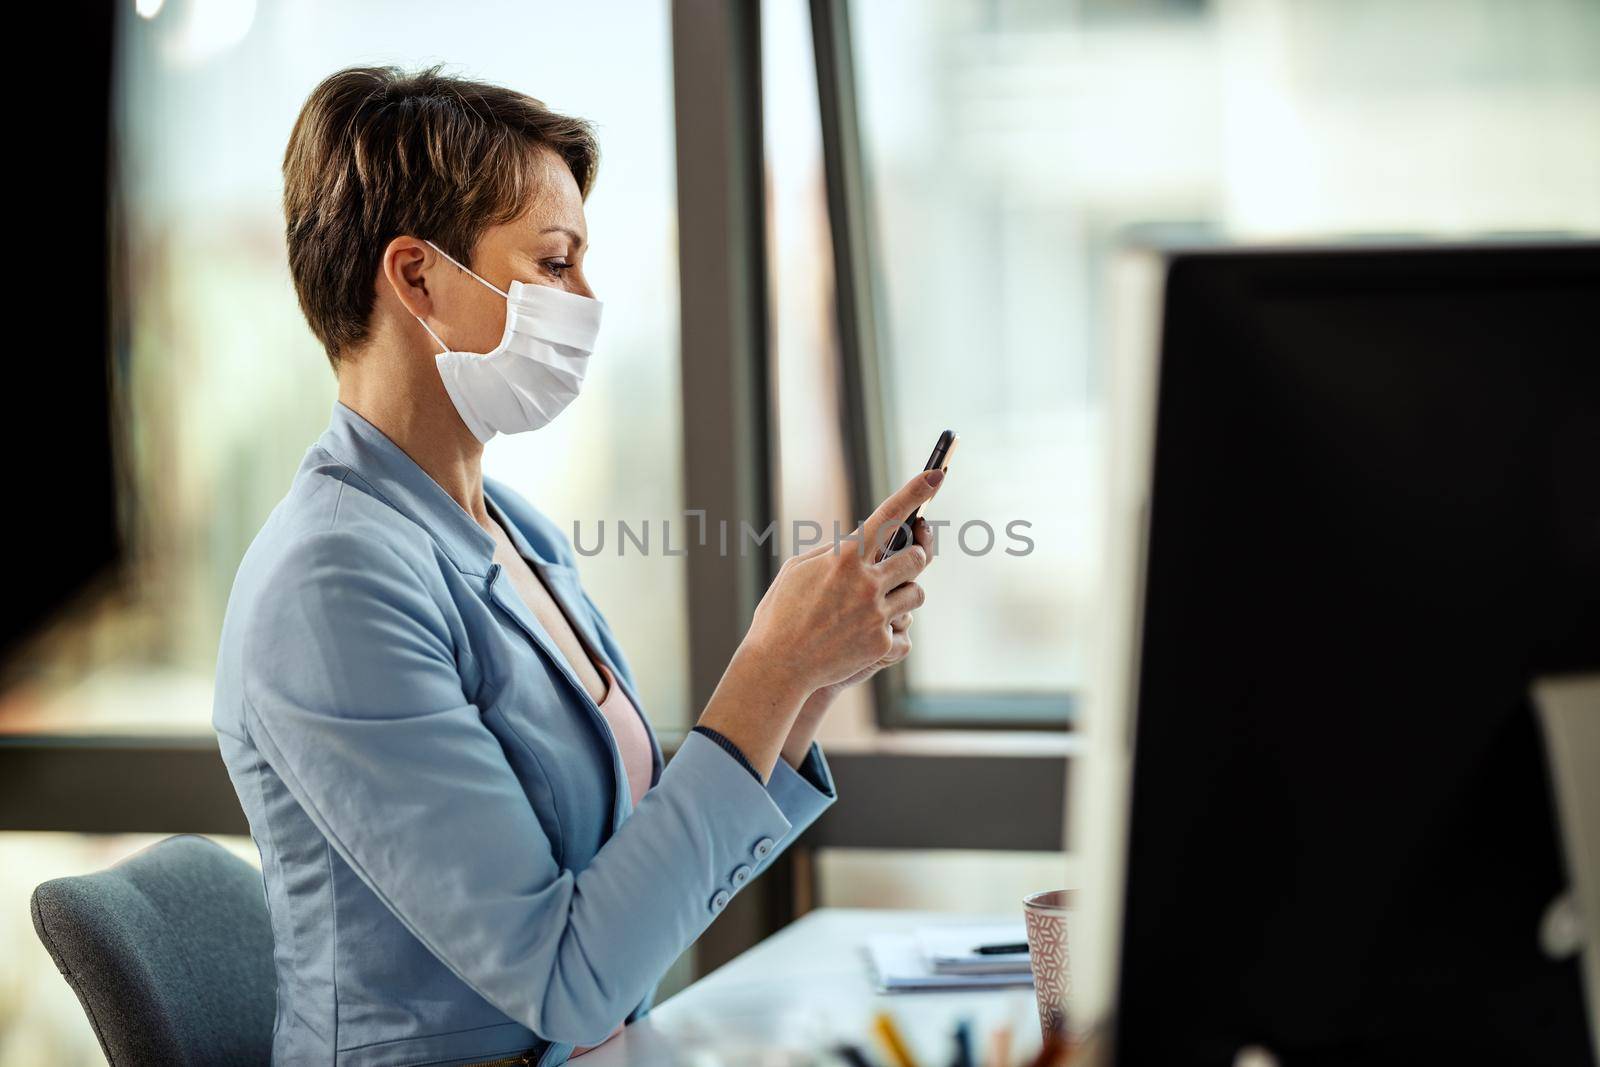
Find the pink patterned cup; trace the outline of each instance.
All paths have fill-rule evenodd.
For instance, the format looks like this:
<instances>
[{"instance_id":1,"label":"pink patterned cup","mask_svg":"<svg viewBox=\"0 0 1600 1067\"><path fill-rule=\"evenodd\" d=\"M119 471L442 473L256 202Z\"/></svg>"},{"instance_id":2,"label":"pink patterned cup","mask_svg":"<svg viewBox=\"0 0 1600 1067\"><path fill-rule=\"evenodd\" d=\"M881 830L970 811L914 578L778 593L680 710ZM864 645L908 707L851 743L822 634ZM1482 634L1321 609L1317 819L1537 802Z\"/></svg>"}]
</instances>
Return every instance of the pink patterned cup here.
<instances>
[{"instance_id":1,"label":"pink patterned cup","mask_svg":"<svg viewBox=\"0 0 1600 1067\"><path fill-rule=\"evenodd\" d=\"M1068 1036L1064 1003L1071 990L1067 919L1076 902L1076 895L1073 891L1057 890L1032 894L1024 899L1024 915L1042 1035L1047 1040L1052 1033Z\"/></svg>"}]
</instances>

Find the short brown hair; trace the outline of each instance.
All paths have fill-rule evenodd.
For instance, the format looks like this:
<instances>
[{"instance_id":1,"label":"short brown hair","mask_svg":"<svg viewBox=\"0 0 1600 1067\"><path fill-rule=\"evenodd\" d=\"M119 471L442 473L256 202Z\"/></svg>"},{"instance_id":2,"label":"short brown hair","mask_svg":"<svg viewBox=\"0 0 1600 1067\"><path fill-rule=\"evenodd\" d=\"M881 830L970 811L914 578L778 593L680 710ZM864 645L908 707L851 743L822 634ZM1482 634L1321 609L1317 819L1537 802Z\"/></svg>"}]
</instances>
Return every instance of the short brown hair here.
<instances>
[{"instance_id":1,"label":"short brown hair","mask_svg":"<svg viewBox=\"0 0 1600 1067\"><path fill-rule=\"evenodd\" d=\"M447 76L436 66L412 74L393 67L349 68L333 74L317 86L304 104L290 137L283 162L284 202L289 266L304 315L336 369L343 354L366 339L375 298L374 280L384 248L395 237L407 234L427 238L465 264L485 229L514 220L527 210L539 170L532 148L549 147L567 164L585 198L593 183L598 161L598 145L589 123L553 112L536 99L499 86Z\"/></svg>"}]
</instances>

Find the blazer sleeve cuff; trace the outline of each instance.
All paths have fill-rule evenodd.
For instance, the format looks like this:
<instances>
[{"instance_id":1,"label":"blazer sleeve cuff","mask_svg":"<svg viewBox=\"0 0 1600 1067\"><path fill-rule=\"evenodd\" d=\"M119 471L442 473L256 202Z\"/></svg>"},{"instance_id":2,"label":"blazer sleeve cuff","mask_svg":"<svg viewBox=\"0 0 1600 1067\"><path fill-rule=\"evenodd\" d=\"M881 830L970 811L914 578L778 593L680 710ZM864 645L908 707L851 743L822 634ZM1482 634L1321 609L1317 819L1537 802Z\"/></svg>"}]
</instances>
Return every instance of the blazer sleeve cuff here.
<instances>
[{"instance_id":1,"label":"blazer sleeve cuff","mask_svg":"<svg viewBox=\"0 0 1600 1067\"><path fill-rule=\"evenodd\" d=\"M767 792L793 828L788 836L791 841L837 800L836 788L826 759L819 745L814 740L799 768L793 767L780 756L766 785Z\"/></svg>"},{"instance_id":2,"label":"blazer sleeve cuff","mask_svg":"<svg viewBox=\"0 0 1600 1067\"><path fill-rule=\"evenodd\" d=\"M836 797L834 786L829 769L823 758L819 743L813 741L797 771L802 778L819 792L830 798Z\"/></svg>"},{"instance_id":3,"label":"blazer sleeve cuff","mask_svg":"<svg viewBox=\"0 0 1600 1067\"><path fill-rule=\"evenodd\" d=\"M707 807L713 830L721 860L713 869L734 862L753 863L765 857L767 849L790 832L792 825L777 799L730 754L704 733L692 731L686 735L664 771L661 780L695 778L694 790ZM758 850L757 845L769 838L768 844ZM647 798L657 790L645 793ZM739 887L724 885L731 890Z\"/></svg>"},{"instance_id":4,"label":"blazer sleeve cuff","mask_svg":"<svg viewBox=\"0 0 1600 1067\"><path fill-rule=\"evenodd\" d=\"M723 734L710 727L696 724L691 732L703 734L727 752L759 783L761 779L760 774L741 749Z\"/></svg>"}]
</instances>

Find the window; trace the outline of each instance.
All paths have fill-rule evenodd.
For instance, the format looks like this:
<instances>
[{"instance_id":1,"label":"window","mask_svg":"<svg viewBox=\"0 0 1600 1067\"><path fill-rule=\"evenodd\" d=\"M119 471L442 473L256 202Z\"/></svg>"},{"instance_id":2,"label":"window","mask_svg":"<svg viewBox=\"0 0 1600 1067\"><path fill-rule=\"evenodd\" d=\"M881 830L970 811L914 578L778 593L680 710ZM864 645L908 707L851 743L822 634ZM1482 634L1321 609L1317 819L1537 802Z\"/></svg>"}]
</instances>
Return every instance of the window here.
<instances>
[{"instance_id":1,"label":"window","mask_svg":"<svg viewBox=\"0 0 1600 1067\"><path fill-rule=\"evenodd\" d=\"M880 496L922 462L941 428L959 429L963 443L931 515L956 524L946 530L901 690L879 718L922 725L981 720L1008 724L1068 718L1096 621L1088 608L1101 556L1096 540L1107 269L1129 227L1147 225L1247 239L1293 239L1329 233L1462 233L1600 228L1600 43L1600 9L1581 0L1544 0L1511 8L1490 3L1038 3L1025 0L858 0L837 6L848 17L853 87L866 205L881 401L867 416L884 443L882 469L858 469ZM1032 552L1008 556L1006 525L1024 520ZM969 521L987 522L999 545L986 553L981 529L958 543L950 534Z\"/></svg>"},{"instance_id":2,"label":"window","mask_svg":"<svg viewBox=\"0 0 1600 1067\"><path fill-rule=\"evenodd\" d=\"M604 331L582 402L545 431L490 443L485 469L526 495L568 532L579 521L592 545L597 527L682 512L672 96L668 4L659 0L605 6L503 2L457 11L426 3L255 4L239 0L139 3L118 4L117 115L120 178L114 198L124 245L117 291L130 332L116 368L120 402L126 411L133 567L122 588L56 628L28 685L10 695L0 717L5 729L208 728L214 655L228 592L240 557L327 421L336 388L324 356L300 315L285 263L279 167L294 117L313 85L336 69L354 64L447 65L454 71L509 85L597 124L604 158L588 210L592 244L588 273L606 307ZM651 720L662 729L688 726L684 561L634 552L620 558L609 551L581 562L586 585L628 648Z\"/></svg>"}]
</instances>

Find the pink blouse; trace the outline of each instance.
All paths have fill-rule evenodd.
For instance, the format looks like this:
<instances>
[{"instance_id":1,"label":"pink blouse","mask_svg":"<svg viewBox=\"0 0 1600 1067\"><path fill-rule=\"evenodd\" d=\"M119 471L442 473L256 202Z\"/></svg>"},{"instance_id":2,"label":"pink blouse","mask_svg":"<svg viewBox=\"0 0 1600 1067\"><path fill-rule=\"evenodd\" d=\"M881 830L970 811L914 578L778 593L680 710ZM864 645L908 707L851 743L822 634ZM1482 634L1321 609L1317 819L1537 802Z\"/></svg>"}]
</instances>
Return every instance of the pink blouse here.
<instances>
[{"instance_id":1,"label":"pink blouse","mask_svg":"<svg viewBox=\"0 0 1600 1067\"><path fill-rule=\"evenodd\" d=\"M651 784L652 764L652 751L647 731L640 714L612 673L604 664L596 662L596 666L606 681L607 691L599 707L607 722L620 751L633 803L637 805ZM574 1057L590 1050L598 1045L577 1047L572 1051ZM605 1041L622 1031L624 1025L619 1023Z\"/></svg>"},{"instance_id":2,"label":"pink blouse","mask_svg":"<svg viewBox=\"0 0 1600 1067\"><path fill-rule=\"evenodd\" d=\"M599 707L609 726L618 746L628 781L633 804L637 805L651 784L652 766L652 748L644 721L625 691L617 682L611 671L602 663L595 664L607 683L606 695Z\"/></svg>"}]
</instances>

